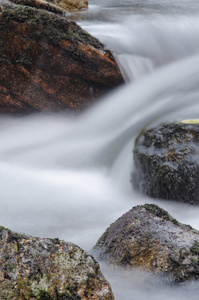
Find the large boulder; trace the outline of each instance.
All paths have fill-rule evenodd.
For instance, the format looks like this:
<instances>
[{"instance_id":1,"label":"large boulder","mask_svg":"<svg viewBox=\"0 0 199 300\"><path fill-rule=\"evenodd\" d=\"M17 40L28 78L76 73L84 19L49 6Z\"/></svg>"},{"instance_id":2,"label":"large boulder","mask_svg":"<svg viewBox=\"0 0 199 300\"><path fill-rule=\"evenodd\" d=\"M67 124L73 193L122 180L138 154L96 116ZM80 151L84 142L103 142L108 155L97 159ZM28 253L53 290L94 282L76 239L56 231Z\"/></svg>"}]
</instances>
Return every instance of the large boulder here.
<instances>
[{"instance_id":1,"label":"large boulder","mask_svg":"<svg viewBox=\"0 0 199 300\"><path fill-rule=\"evenodd\" d=\"M160 198L195 204L199 204L199 121L187 120L177 123L162 124L150 129L142 131L135 142L134 155L134 170L132 174L132 182L134 187L154 198Z\"/></svg>"},{"instance_id":2,"label":"large boulder","mask_svg":"<svg viewBox=\"0 0 199 300\"><path fill-rule=\"evenodd\" d=\"M15 233L0 226L0 299L13 300L37 299L40 300L89 300L106 300L114 299L110 286L103 276L97 263L94 258L77 246L71 243L67 243L58 239L43 239Z\"/></svg>"},{"instance_id":3,"label":"large boulder","mask_svg":"<svg viewBox=\"0 0 199 300\"><path fill-rule=\"evenodd\" d=\"M34 111L57 111L65 109L79 110L88 105L105 92L117 86L123 82L123 78L111 53L96 39L80 28L76 23L67 21L65 17L42 10L26 6L12 4L8 4L5 0L0 0L0 59L1 63L0 74L0 112L11 113L28 113Z\"/></svg>"},{"instance_id":4,"label":"large boulder","mask_svg":"<svg viewBox=\"0 0 199 300\"><path fill-rule=\"evenodd\" d=\"M160 275L164 274L166 279L170 282L181 282L187 280L195 280L199 279L199 231L193 229L189 226L180 223L176 220L164 210L155 205L146 204L144 205L135 207L126 213L108 228L96 244L95 249L99 251L100 257L106 259L112 264L120 265L129 268L141 268L147 271Z\"/></svg>"}]
</instances>

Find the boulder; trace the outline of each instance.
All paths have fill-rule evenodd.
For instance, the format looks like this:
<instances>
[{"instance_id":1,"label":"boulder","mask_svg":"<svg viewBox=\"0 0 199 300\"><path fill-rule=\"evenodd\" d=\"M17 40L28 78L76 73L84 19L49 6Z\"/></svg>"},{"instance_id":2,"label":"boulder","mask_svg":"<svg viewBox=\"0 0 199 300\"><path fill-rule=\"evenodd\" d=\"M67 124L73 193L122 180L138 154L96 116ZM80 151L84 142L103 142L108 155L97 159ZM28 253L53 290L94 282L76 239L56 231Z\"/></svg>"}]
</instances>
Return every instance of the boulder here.
<instances>
[{"instance_id":1,"label":"boulder","mask_svg":"<svg viewBox=\"0 0 199 300\"><path fill-rule=\"evenodd\" d=\"M89 299L97 300L114 299L110 286L102 274L98 264L93 257L74 244L65 242L58 239L49 239L37 238L21 234L15 233L1 226L0 231L0 299L12 300L32 299L45 300L85 300Z\"/></svg>"},{"instance_id":2,"label":"boulder","mask_svg":"<svg viewBox=\"0 0 199 300\"><path fill-rule=\"evenodd\" d=\"M155 274L164 275L166 280L171 283L174 282L182 282L186 280L195 280L199 279L199 231L193 229L189 226L180 223L165 211L156 205L147 204L135 207L126 213L108 228L97 243L94 249L99 251L100 257L107 260L112 264L120 265L129 268L140 268Z\"/></svg>"},{"instance_id":3,"label":"boulder","mask_svg":"<svg viewBox=\"0 0 199 300\"><path fill-rule=\"evenodd\" d=\"M135 147L133 152L134 156L134 170L132 174L132 182L133 186L148 195L154 198L160 198L193 204L199 204L199 127L199 123L187 120L177 123L162 124L153 128L142 131L136 140Z\"/></svg>"},{"instance_id":4,"label":"boulder","mask_svg":"<svg viewBox=\"0 0 199 300\"><path fill-rule=\"evenodd\" d=\"M36 111L59 111L64 109L73 110L80 110L91 103L102 94L123 83L123 79L118 67L111 53L96 39L83 30L74 22L70 22L64 17L43 10L21 5L9 4L3 0L0 0L0 61L1 65L0 72L0 112L9 113L28 113Z\"/></svg>"},{"instance_id":5,"label":"boulder","mask_svg":"<svg viewBox=\"0 0 199 300\"><path fill-rule=\"evenodd\" d=\"M86 0L9 0L12 2L16 4L25 5L32 7L34 7L47 10L55 13L64 14L71 10L78 9L83 9L88 8L88 1Z\"/></svg>"}]
</instances>

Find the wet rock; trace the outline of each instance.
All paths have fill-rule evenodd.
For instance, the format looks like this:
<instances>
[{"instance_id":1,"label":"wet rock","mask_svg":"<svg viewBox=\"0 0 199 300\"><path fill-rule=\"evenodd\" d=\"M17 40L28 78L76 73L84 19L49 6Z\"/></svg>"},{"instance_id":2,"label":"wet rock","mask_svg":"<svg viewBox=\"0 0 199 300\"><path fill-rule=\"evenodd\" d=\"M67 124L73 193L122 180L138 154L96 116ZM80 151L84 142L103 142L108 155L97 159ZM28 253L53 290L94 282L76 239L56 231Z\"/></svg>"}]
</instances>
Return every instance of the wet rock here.
<instances>
[{"instance_id":1,"label":"wet rock","mask_svg":"<svg viewBox=\"0 0 199 300\"><path fill-rule=\"evenodd\" d=\"M160 198L195 204L199 204L199 123L193 124L189 121L177 123L162 124L154 128L142 131L136 141L134 151L134 163L135 167L132 176L132 180L133 186L150 196L156 198Z\"/></svg>"},{"instance_id":2,"label":"wet rock","mask_svg":"<svg viewBox=\"0 0 199 300\"><path fill-rule=\"evenodd\" d=\"M101 258L107 259L110 263L120 265L129 268L140 268L159 275L163 274L169 282L182 282L186 280L195 280L199 279L199 231L193 229L189 226L180 223L167 213L167 212L156 205L145 204L145 205L135 207L126 213L108 228L96 244L95 249L99 251Z\"/></svg>"},{"instance_id":3,"label":"wet rock","mask_svg":"<svg viewBox=\"0 0 199 300\"><path fill-rule=\"evenodd\" d=\"M35 8L43 9L56 13L62 14L66 13L71 10L78 9L88 8L88 1L86 0L9 0L12 2L16 4L25 5L32 7L37 7Z\"/></svg>"},{"instance_id":4,"label":"wet rock","mask_svg":"<svg viewBox=\"0 0 199 300\"><path fill-rule=\"evenodd\" d=\"M81 300L93 299L95 300L114 299L110 286L101 273L98 263L87 253L77 246L71 243L67 243L58 239L45 239L32 237L15 233L2 227L0 229L0 299L15 300L29 299L50 300Z\"/></svg>"},{"instance_id":5,"label":"wet rock","mask_svg":"<svg viewBox=\"0 0 199 300\"><path fill-rule=\"evenodd\" d=\"M80 28L76 23L67 21L66 17L62 17L42 10L26 6L11 4L9 6L7 2L0 0L0 60L1 64L0 73L0 112L9 113L27 113L35 111L59 111L65 109L79 110L91 103L98 97L109 90L123 82L123 78L113 57L109 51L96 39Z\"/></svg>"},{"instance_id":6,"label":"wet rock","mask_svg":"<svg viewBox=\"0 0 199 300\"><path fill-rule=\"evenodd\" d=\"M88 7L88 1L86 0L45 0L50 3L54 3L56 5L61 7L66 10L81 9L89 8Z\"/></svg>"},{"instance_id":7,"label":"wet rock","mask_svg":"<svg viewBox=\"0 0 199 300\"><path fill-rule=\"evenodd\" d=\"M77 9L81 9L88 8L88 1L86 0L45 0L48 2L53 2L54 4L59 6L63 8L64 9L68 10Z\"/></svg>"}]
</instances>

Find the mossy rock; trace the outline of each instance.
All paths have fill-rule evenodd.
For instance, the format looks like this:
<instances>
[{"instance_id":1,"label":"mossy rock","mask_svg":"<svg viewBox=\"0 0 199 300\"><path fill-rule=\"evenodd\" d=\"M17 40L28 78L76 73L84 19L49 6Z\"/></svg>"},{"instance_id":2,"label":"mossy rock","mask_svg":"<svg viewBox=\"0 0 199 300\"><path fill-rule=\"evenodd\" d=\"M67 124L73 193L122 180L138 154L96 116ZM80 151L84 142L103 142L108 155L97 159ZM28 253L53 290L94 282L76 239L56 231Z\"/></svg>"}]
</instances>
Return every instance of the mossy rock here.
<instances>
[{"instance_id":1,"label":"mossy rock","mask_svg":"<svg viewBox=\"0 0 199 300\"><path fill-rule=\"evenodd\" d=\"M22 234L15 233L1 226L0 229L0 299L13 300L28 300L32 299L41 300L87 300L92 299L100 300L105 299L107 300L114 299L110 286L101 273L99 265L94 258L79 247L71 243L65 242L58 239L46 239L33 237Z\"/></svg>"},{"instance_id":2,"label":"mossy rock","mask_svg":"<svg viewBox=\"0 0 199 300\"><path fill-rule=\"evenodd\" d=\"M123 79L120 71L112 55L99 40L92 36L75 23L67 20L67 17L25 5L18 5L0 0L0 59L1 63L0 74L0 112L7 113L27 114L32 112L45 111L55 112L63 110L74 111L79 111L88 106L105 93L122 83Z\"/></svg>"},{"instance_id":3,"label":"mossy rock","mask_svg":"<svg viewBox=\"0 0 199 300\"><path fill-rule=\"evenodd\" d=\"M132 174L132 183L135 188L154 198L159 198L194 204L199 204L199 162L198 158L199 148L199 122L192 120L186 120L176 123L162 124L154 128L142 131L136 140L133 153L134 157L134 170Z\"/></svg>"},{"instance_id":4,"label":"mossy rock","mask_svg":"<svg viewBox=\"0 0 199 300\"><path fill-rule=\"evenodd\" d=\"M94 248L99 256L100 259L105 260L114 265L119 265L128 268L136 269L139 268L154 274L163 275L167 282L182 282L188 280L199 280L199 231L195 230L191 226L182 224L172 217L168 212L156 205L152 204L145 204L133 208L121 217L108 228L100 238Z\"/></svg>"}]
</instances>

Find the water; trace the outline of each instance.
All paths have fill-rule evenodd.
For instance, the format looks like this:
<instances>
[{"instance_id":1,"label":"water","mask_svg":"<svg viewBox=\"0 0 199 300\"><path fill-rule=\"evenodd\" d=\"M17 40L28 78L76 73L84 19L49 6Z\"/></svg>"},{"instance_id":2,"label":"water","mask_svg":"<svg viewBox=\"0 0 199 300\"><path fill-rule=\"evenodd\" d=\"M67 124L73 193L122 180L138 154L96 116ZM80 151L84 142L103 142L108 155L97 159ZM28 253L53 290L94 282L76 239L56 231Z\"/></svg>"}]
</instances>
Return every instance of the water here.
<instances>
[{"instance_id":1,"label":"water","mask_svg":"<svg viewBox=\"0 0 199 300\"><path fill-rule=\"evenodd\" d=\"M73 242L90 252L99 237L109 225L135 205L147 203L155 203L166 209L178 220L199 229L199 208L173 202L151 199L132 190L130 183L130 174L133 167L132 152L134 140L139 131L146 126L152 126L164 121L198 118L199 78L199 3L195 1L143 1L123 0L122 4L115 0L98 1L90 0L90 10L74 14L71 19L76 20L80 25L103 41L114 53L123 73L127 83L114 91L80 116L67 115L66 113L54 114L42 114L19 118L1 116L0 123L0 180L1 200L0 219L2 225L16 231L42 237L56 237ZM111 285L117 300L143 300L147 299L198 300L199 286L197 282L174 287L165 285L163 279L138 270L128 271L101 263L102 270Z\"/></svg>"}]
</instances>

